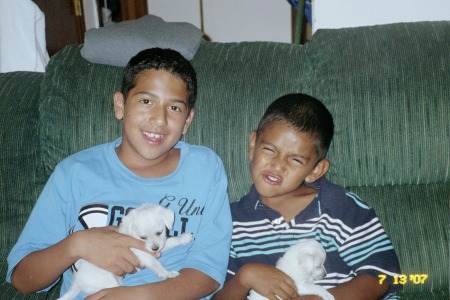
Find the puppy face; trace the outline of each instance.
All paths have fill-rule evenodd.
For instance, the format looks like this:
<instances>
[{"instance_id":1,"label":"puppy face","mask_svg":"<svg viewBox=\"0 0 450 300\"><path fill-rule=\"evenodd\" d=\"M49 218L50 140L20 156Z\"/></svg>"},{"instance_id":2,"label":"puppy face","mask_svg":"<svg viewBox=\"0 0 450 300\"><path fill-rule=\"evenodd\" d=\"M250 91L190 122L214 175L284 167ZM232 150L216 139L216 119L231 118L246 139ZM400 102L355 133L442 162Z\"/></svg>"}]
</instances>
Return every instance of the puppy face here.
<instances>
[{"instance_id":1,"label":"puppy face","mask_svg":"<svg viewBox=\"0 0 450 300\"><path fill-rule=\"evenodd\" d=\"M145 205L130 211L122 220L122 222L119 228L119 232L133 236L133 237L144 241L148 250L156 252L161 250L164 246L167 238L167 234L166 229L171 229L174 221L174 214L172 210L156 205Z\"/></svg>"},{"instance_id":2,"label":"puppy face","mask_svg":"<svg viewBox=\"0 0 450 300\"><path fill-rule=\"evenodd\" d=\"M313 256L312 260L313 262L312 275L315 281L323 278L326 274L326 270L324 266L324 261L325 259L316 255L317 256Z\"/></svg>"},{"instance_id":3,"label":"puppy face","mask_svg":"<svg viewBox=\"0 0 450 300\"><path fill-rule=\"evenodd\" d=\"M318 280L322 278L327 274L324 266L324 262L326 257L326 253L322 246L316 241L312 239L308 239L306 240L302 240L288 249L284 256L279 260L279 265L283 271L290 270L292 274L296 274L297 278L299 281L312 283L314 280Z\"/></svg>"},{"instance_id":4,"label":"puppy face","mask_svg":"<svg viewBox=\"0 0 450 300\"><path fill-rule=\"evenodd\" d=\"M317 242L315 241L307 244L312 257L311 259L312 263L312 270L311 268L312 273L311 273L314 280L318 280L323 278L326 274L326 270L325 269L324 264L326 257L326 253L322 246Z\"/></svg>"},{"instance_id":5,"label":"puppy face","mask_svg":"<svg viewBox=\"0 0 450 300\"><path fill-rule=\"evenodd\" d=\"M326 271L323 265L323 260L315 255L305 254L298 256L297 262L298 266L298 270L300 270L303 272L305 280L308 282L313 282L311 281L322 279L326 275Z\"/></svg>"}]
</instances>

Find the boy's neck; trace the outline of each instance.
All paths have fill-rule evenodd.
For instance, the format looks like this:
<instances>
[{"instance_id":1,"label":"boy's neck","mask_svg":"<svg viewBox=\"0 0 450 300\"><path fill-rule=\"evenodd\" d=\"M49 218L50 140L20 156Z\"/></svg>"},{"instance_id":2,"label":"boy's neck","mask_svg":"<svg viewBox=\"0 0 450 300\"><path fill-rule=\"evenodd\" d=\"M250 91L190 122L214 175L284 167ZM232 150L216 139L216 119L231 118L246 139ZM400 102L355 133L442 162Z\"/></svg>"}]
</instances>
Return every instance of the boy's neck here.
<instances>
[{"instance_id":1,"label":"boy's neck","mask_svg":"<svg viewBox=\"0 0 450 300\"><path fill-rule=\"evenodd\" d=\"M179 148L173 148L167 153L167 157L160 162L140 160L139 162L130 160L125 162L121 157L120 152L120 146L116 148L116 152L124 165L131 171L138 176L144 178L160 178L168 175L175 171L178 165L180 158L180 152L181 152Z\"/></svg>"},{"instance_id":2,"label":"boy's neck","mask_svg":"<svg viewBox=\"0 0 450 300\"><path fill-rule=\"evenodd\" d=\"M286 222L289 222L293 219L307 207L314 199L318 192L317 190L306 186L302 184L302 188L297 191L290 194L272 198L265 198L261 197L261 202L265 205L277 211L282 215Z\"/></svg>"}]
</instances>

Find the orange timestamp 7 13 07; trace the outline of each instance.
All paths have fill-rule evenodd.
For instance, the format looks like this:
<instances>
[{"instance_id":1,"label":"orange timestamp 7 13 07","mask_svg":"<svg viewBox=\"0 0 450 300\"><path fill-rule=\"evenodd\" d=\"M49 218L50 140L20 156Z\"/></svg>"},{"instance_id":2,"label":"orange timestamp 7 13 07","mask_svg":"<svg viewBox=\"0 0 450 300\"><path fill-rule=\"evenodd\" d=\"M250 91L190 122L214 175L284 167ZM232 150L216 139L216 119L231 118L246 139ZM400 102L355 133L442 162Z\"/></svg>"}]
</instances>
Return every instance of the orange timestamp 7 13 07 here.
<instances>
[{"instance_id":1,"label":"orange timestamp 7 13 07","mask_svg":"<svg viewBox=\"0 0 450 300\"><path fill-rule=\"evenodd\" d=\"M424 284L425 282L428 278L428 274L410 274L409 276L404 274L400 274L402 275L397 275L393 276L393 284L396 285L403 285L407 283L407 282L411 282L414 284ZM387 275L381 274L379 276L378 274L379 280L379 284L382 284L387 277Z\"/></svg>"}]
</instances>

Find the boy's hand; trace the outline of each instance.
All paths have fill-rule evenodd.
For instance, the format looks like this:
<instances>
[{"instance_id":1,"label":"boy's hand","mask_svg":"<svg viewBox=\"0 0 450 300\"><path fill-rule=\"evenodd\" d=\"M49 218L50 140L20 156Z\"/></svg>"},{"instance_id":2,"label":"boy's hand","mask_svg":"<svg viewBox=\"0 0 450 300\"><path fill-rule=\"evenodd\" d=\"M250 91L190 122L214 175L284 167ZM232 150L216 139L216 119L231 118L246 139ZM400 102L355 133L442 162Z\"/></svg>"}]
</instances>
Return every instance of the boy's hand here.
<instances>
[{"instance_id":1,"label":"boy's hand","mask_svg":"<svg viewBox=\"0 0 450 300\"><path fill-rule=\"evenodd\" d=\"M298 297L297 290L295 283L290 277L280 270L271 265L261 264L247 264L241 268L238 275L242 284L248 288L254 290L261 295L271 300L290 299Z\"/></svg>"},{"instance_id":2,"label":"boy's hand","mask_svg":"<svg viewBox=\"0 0 450 300\"><path fill-rule=\"evenodd\" d=\"M139 261L135 254L129 248L136 248L147 252L144 242L127 235L122 234L117 232L117 227L113 226L94 228L74 233L74 238L76 235L76 253L79 253L79 258L82 258L118 276L122 276L136 272L136 268L140 265Z\"/></svg>"}]
</instances>

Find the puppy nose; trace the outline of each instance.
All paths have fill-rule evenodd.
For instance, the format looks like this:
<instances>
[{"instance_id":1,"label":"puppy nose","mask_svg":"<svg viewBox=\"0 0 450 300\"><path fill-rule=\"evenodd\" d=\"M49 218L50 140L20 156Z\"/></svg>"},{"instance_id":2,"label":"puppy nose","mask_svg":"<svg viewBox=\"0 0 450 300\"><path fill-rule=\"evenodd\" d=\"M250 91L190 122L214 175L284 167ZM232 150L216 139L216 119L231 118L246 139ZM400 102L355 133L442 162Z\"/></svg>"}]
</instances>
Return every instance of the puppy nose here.
<instances>
[{"instance_id":1,"label":"puppy nose","mask_svg":"<svg viewBox=\"0 0 450 300\"><path fill-rule=\"evenodd\" d=\"M156 252L157 250L158 252L159 248L158 246L154 246L153 245L152 250Z\"/></svg>"}]
</instances>

